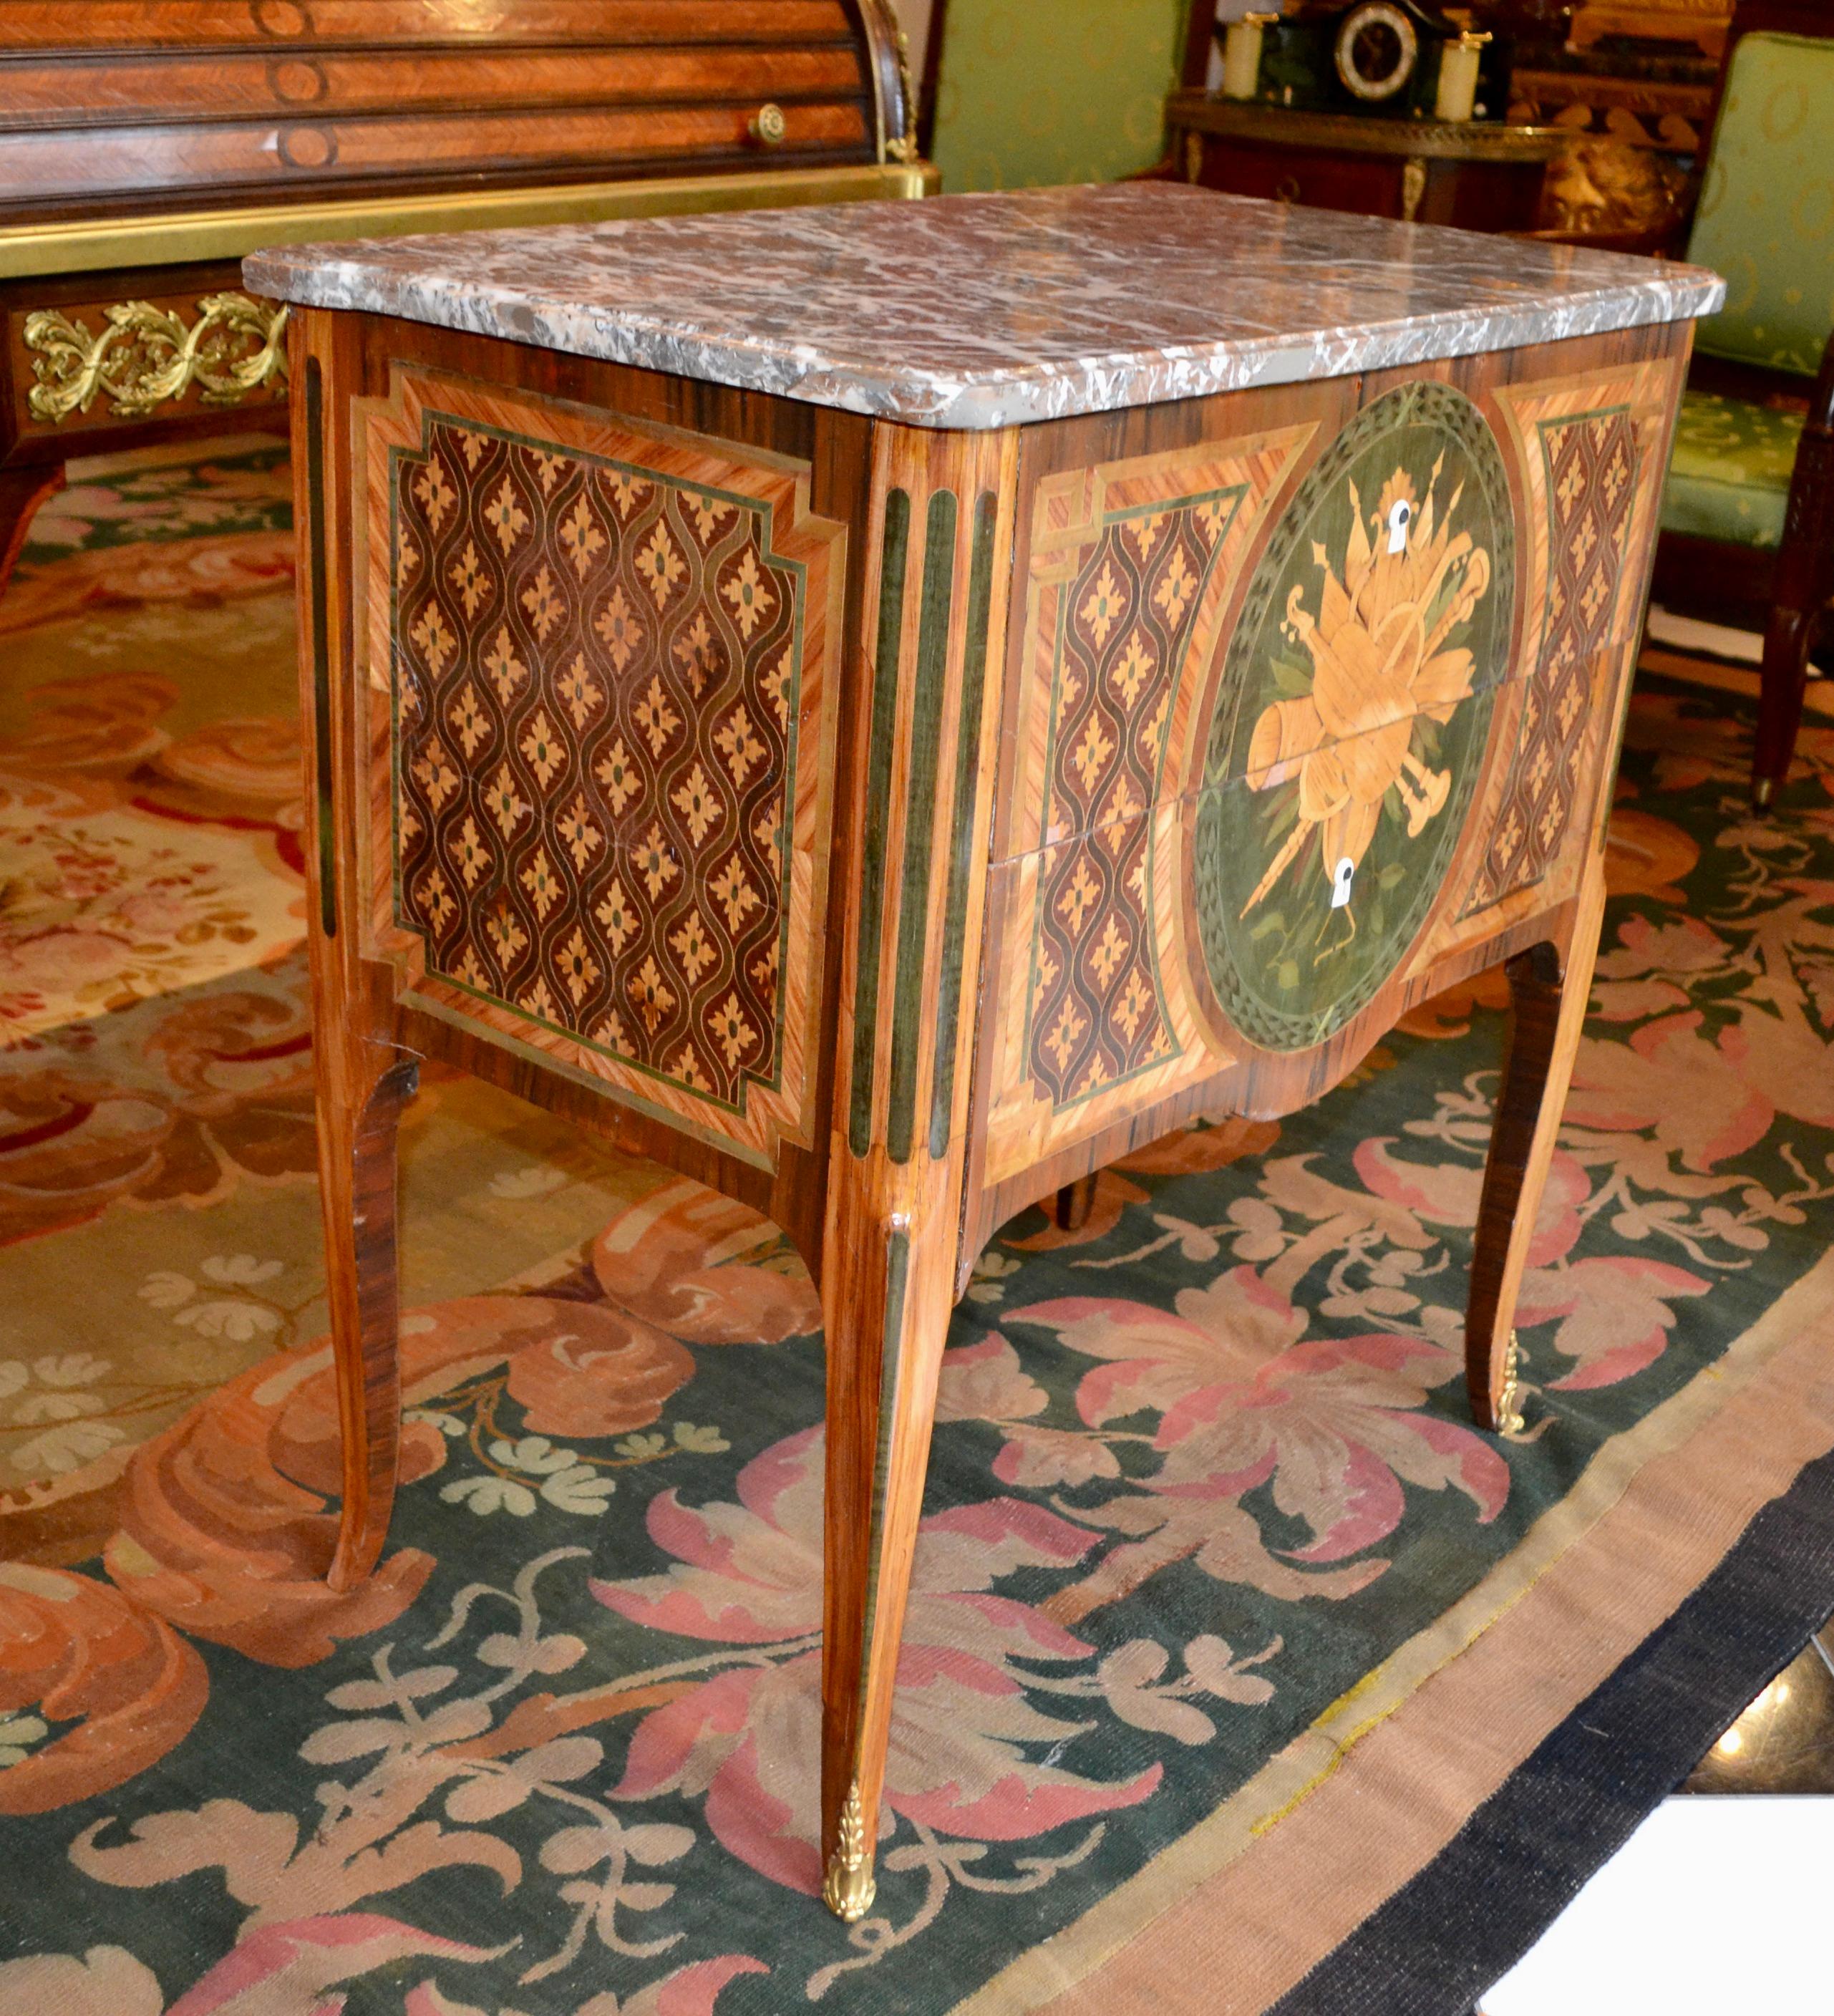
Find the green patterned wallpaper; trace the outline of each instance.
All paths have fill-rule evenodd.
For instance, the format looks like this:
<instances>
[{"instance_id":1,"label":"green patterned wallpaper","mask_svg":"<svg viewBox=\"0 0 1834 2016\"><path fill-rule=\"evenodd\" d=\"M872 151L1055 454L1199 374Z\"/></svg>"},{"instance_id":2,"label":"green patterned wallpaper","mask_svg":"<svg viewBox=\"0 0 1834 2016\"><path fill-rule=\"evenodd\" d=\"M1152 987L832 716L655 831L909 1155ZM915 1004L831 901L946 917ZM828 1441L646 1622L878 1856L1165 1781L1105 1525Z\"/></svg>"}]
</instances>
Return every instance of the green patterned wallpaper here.
<instances>
[{"instance_id":1,"label":"green patterned wallpaper","mask_svg":"<svg viewBox=\"0 0 1834 2016\"><path fill-rule=\"evenodd\" d=\"M1114 180L1152 164L1162 153L1163 99L1177 78L1187 0L948 0L941 54L933 153L947 191Z\"/></svg>"}]
</instances>

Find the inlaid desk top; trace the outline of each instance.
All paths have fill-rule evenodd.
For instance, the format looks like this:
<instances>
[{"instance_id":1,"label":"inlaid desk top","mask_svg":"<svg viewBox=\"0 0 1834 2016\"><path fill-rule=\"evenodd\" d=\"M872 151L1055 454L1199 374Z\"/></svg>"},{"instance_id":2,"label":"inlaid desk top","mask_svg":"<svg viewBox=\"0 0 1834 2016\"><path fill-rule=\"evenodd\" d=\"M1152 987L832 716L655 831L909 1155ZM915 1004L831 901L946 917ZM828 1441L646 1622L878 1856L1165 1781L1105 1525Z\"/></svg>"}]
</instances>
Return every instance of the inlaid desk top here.
<instances>
[{"instance_id":1,"label":"inlaid desk top","mask_svg":"<svg viewBox=\"0 0 1834 2016\"><path fill-rule=\"evenodd\" d=\"M1160 182L951 197L919 205L879 202L755 215L656 219L275 249L246 262L248 283L264 293L311 306L379 313L927 427L976 430L1452 358L1699 316L1720 305L1724 283L1703 269L1580 249L1292 208Z\"/></svg>"}]
</instances>

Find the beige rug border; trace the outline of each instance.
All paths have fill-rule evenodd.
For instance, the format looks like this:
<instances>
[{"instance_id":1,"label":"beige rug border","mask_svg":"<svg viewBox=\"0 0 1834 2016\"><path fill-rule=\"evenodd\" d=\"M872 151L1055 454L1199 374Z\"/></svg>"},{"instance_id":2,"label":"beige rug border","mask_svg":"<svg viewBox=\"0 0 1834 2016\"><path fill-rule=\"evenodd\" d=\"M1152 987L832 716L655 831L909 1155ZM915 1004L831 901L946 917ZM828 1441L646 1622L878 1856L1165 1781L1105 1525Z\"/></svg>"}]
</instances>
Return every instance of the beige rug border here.
<instances>
[{"instance_id":1,"label":"beige rug border","mask_svg":"<svg viewBox=\"0 0 1834 2016\"><path fill-rule=\"evenodd\" d=\"M1063 1931L1022 1955L955 2007L953 2016L1012 2016L1049 2004L1052 2016L1112 2016L1131 2010L1253 2016L1295 1982L1445 1845L1479 1804L1710 1574L1761 1505L1786 1489L1803 1463L1834 1446L1834 1252L1829 1253L1687 1387L1598 1453L1574 1487L1478 1586L1324 1713L1224 1803ZM1525 1631L1564 1647L1566 1657L1524 1665L1510 1649ZM1331 1859L1351 1804L1361 1852L1354 1873ZM1505 1633L1491 1628L1519 1606ZM1135 1944L1150 1926L1150 1951Z\"/></svg>"}]
</instances>

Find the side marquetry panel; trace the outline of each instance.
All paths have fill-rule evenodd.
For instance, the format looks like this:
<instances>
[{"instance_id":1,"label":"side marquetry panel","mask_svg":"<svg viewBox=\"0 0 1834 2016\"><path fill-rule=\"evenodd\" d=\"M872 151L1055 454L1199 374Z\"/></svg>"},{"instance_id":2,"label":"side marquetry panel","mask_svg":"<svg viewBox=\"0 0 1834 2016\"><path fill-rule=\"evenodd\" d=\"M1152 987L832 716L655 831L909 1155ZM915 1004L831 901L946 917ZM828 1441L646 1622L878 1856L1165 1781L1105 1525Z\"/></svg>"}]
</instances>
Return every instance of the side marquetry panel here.
<instances>
[{"instance_id":1,"label":"side marquetry panel","mask_svg":"<svg viewBox=\"0 0 1834 2016\"><path fill-rule=\"evenodd\" d=\"M407 370L361 413L372 780L369 843L373 931L415 1004L607 1085L649 1111L769 1166L782 1139L806 1143L814 1013L818 999L843 528L809 513L806 468L770 456Z\"/></svg>"},{"instance_id":2,"label":"side marquetry panel","mask_svg":"<svg viewBox=\"0 0 1834 2016\"><path fill-rule=\"evenodd\" d=\"M1604 675L1612 679L1642 620L1639 560L1648 545L1660 497L1672 365L1653 364L1501 391L1498 401L1517 455L1526 502L1524 532L1532 578L1522 661L1530 671L1509 766L1487 813L1488 841L1464 909L1469 915L1541 884L1560 854L1575 814L1595 779L1583 757L1598 724L1591 718L1602 653L1613 658Z\"/></svg>"}]
</instances>

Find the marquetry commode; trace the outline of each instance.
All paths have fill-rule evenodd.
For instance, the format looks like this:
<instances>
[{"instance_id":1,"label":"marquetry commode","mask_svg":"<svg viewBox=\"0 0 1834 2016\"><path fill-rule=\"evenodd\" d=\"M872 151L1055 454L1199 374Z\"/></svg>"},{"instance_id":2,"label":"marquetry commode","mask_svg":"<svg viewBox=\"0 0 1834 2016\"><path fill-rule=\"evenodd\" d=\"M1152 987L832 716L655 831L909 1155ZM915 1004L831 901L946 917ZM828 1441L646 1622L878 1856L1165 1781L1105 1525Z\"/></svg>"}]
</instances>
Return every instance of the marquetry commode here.
<instances>
[{"instance_id":1,"label":"marquetry commode","mask_svg":"<svg viewBox=\"0 0 1834 2016\"><path fill-rule=\"evenodd\" d=\"M1487 1427L1512 1409L1512 1312L1584 1011L1599 923L1604 823L1692 318L1717 306L1721 283L1697 270L1142 185L274 251L249 262L250 285L301 305L293 336L313 866L322 1165L347 1449L338 1580L366 1574L384 1541L396 1468L394 1130L420 1056L458 1060L754 1204L796 1239L821 1284L829 1363L823 1795L829 1904L847 1917L866 1908L897 1653L947 1319L982 1242L1011 1213L1199 1114L1289 1111L1340 1080L1410 1004L1503 958L1516 1003L1469 1293L1471 1399Z\"/></svg>"}]
</instances>

